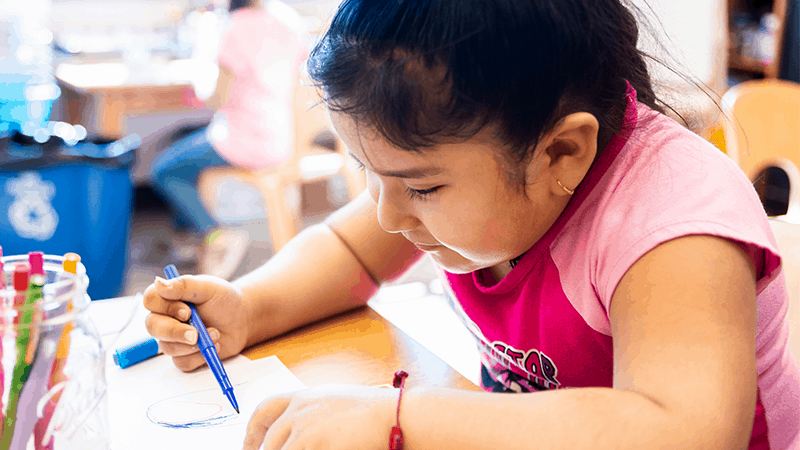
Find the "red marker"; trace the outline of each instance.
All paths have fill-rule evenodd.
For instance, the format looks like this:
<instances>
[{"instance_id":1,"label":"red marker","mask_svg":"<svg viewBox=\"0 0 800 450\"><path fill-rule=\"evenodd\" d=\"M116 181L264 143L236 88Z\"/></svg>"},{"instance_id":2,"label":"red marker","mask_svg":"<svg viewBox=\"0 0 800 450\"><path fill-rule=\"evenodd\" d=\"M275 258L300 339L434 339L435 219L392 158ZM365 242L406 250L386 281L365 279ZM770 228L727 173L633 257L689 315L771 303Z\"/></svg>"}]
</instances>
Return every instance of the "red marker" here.
<instances>
[{"instance_id":1,"label":"red marker","mask_svg":"<svg viewBox=\"0 0 800 450\"><path fill-rule=\"evenodd\" d=\"M26 295L29 284L29 280L31 269L30 264L24 262L22 263L18 263L15 267L13 283L16 293L14 297L14 307L23 306L25 303Z\"/></svg>"}]
</instances>

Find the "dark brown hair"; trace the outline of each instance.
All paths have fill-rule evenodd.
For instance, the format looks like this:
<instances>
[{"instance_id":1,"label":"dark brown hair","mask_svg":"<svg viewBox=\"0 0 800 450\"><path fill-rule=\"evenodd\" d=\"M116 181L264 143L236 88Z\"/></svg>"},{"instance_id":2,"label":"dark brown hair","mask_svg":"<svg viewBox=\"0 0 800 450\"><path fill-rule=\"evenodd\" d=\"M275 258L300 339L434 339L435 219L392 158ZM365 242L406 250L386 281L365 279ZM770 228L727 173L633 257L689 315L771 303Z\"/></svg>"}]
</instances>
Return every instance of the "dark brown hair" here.
<instances>
[{"instance_id":1,"label":"dark brown hair","mask_svg":"<svg viewBox=\"0 0 800 450\"><path fill-rule=\"evenodd\" d=\"M645 61L647 56L637 48L639 29L633 13L619 0L344 0L323 37L312 51L308 63L309 76L323 89L325 101L332 110L342 112L373 127L395 146L412 151L423 151L443 136L467 138L491 123L496 128L498 137L507 145L509 159L518 163L528 160L541 137L568 114L586 110L599 120L598 153L619 129L625 109L626 80L636 89L639 101L658 111L665 112L655 94Z\"/></svg>"}]
</instances>

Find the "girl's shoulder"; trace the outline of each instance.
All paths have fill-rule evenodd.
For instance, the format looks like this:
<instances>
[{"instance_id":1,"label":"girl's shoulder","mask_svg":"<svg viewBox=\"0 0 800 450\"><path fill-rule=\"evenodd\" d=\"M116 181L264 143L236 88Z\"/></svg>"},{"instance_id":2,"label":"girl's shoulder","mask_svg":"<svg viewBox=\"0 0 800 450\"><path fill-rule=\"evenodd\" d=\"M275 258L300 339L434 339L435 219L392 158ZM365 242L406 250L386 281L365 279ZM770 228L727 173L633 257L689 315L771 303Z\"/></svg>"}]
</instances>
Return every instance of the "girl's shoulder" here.
<instances>
[{"instance_id":1,"label":"girl's shoulder","mask_svg":"<svg viewBox=\"0 0 800 450\"><path fill-rule=\"evenodd\" d=\"M780 262L777 247L766 215L752 184L732 160L711 144L671 119L643 105L638 104L639 120L628 139L611 161L606 161L603 174L593 174L594 186L587 186L589 192L578 200L575 210L551 248L554 259L577 279L590 280L583 295L593 294L608 308L615 288L630 267L645 254L662 243L684 236L700 234L714 235L738 242L752 253L766 255L759 263L765 277L772 277Z\"/></svg>"},{"instance_id":2,"label":"girl's shoulder","mask_svg":"<svg viewBox=\"0 0 800 450\"><path fill-rule=\"evenodd\" d=\"M702 190L709 193L724 190L736 194L735 199L761 211L760 202L744 172L725 154L708 141L689 130L674 120L642 104L638 104L638 118L634 129L622 149L609 166L607 175L610 184L615 184L615 193L623 192L642 202L650 202L656 199L661 199L677 206L683 204L683 194Z\"/></svg>"}]
</instances>

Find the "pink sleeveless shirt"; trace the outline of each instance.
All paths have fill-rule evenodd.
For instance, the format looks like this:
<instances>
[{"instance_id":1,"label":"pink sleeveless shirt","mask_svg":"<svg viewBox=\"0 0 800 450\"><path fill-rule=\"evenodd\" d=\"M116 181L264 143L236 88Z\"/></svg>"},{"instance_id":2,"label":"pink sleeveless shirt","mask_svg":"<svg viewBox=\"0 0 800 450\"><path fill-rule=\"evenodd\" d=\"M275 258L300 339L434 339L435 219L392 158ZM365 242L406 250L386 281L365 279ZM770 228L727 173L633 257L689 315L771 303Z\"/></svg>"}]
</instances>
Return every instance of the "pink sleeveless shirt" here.
<instances>
[{"instance_id":1,"label":"pink sleeveless shirt","mask_svg":"<svg viewBox=\"0 0 800 450\"><path fill-rule=\"evenodd\" d=\"M481 351L483 389L496 392L520 392L567 387L612 387L613 369L612 339L608 312L613 292L627 270L643 255L663 242L685 235L704 234L723 237L738 242L753 259L757 273L758 312L757 339L758 399L750 449L800 449L800 369L787 348L788 326L785 320L788 306L788 296L776 242L756 192L742 171L718 149L672 120L637 102L635 91L629 85L628 106L621 131L610 142L578 188L561 216L541 240L524 254L514 269L497 284L484 269L468 274L443 273L455 309L475 337Z\"/></svg>"}]
</instances>

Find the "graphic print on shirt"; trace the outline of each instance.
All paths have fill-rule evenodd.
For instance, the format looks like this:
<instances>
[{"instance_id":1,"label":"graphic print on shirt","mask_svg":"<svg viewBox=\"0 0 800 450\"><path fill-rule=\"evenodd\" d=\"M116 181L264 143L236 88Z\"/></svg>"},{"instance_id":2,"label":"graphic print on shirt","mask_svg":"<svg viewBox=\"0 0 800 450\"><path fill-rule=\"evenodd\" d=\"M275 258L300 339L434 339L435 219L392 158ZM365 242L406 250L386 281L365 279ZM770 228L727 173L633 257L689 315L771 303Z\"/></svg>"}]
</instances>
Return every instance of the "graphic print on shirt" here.
<instances>
[{"instance_id":1,"label":"graphic print on shirt","mask_svg":"<svg viewBox=\"0 0 800 450\"><path fill-rule=\"evenodd\" d=\"M454 299L452 292L445 290L446 298L457 315L475 338L479 347L481 359L481 384L485 391L496 392L525 393L559 388L562 384L557 380L558 371L557 366L550 357L535 349L524 351L500 341L489 342L474 322L472 322L460 306Z\"/></svg>"},{"instance_id":2,"label":"graphic print on shirt","mask_svg":"<svg viewBox=\"0 0 800 450\"><path fill-rule=\"evenodd\" d=\"M489 348L481 348L481 355L486 355L486 359L482 357L482 371L485 370L496 382L491 386L484 384L485 388L491 387L492 392L532 392L559 388L560 384L557 380L557 368L553 361L543 353L535 349L524 351L515 348L499 341L494 341ZM521 370L525 374L519 374Z\"/></svg>"}]
</instances>

